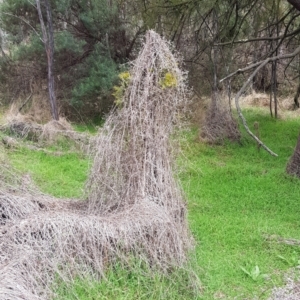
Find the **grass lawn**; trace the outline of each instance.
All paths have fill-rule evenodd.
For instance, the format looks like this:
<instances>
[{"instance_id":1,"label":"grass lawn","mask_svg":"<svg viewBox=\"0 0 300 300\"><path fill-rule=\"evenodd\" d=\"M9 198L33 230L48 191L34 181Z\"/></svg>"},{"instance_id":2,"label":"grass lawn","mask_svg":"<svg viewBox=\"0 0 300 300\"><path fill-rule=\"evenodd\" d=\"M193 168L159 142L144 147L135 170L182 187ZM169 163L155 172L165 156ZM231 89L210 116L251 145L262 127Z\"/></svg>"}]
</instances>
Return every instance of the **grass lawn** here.
<instances>
[{"instance_id":1,"label":"grass lawn","mask_svg":"<svg viewBox=\"0 0 300 300\"><path fill-rule=\"evenodd\" d=\"M196 254L198 264L201 268L200 277L204 290L201 299L253 299L257 297L262 300L274 285L282 283L282 271L292 266L297 265L300 258L300 248L296 246L289 246L275 241L276 237L293 238L300 239L300 180L285 175L285 166L295 147L300 128L300 120L272 120L269 116L259 111L251 110L246 115L250 127L256 121L260 122L261 137L266 144L280 156L276 158L271 156L263 150L258 151L256 146L246 135L242 140L241 144L229 144L211 147L207 145L192 143L194 138L191 134L191 143L184 149L185 159L181 163L187 167L181 175L181 180L188 199L190 227L197 242Z\"/></svg>"},{"instance_id":2,"label":"grass lawn","mask_svg":"<svg viewBox=\"0 0 300 300\"><path fill-rule=\"evenodd\" d=\"M92 283L89 289L85 283L74 283L73 290L62 288L57 299L190 299L265 299L273 286L283 284L283 274L289 268L297 265L300 258L300 247L278 243L278 237L300 239L300 180L285 175L285 166L294 149L300 129L300 120L295 119L283 120L274 120L260 110L248 110L245 114L251 128L256 120L260 123L260 138L279 156L274 158L262 149L259 151L254 143L245 133L240 144L227 143L223 146L209 146L196 141L197 132L193 131L187 134L188 143L185 143L179 163L183 167L179 177L188 202L189 222L196 244L194 256L196 260L195 269L202 283L201 294L194 298L189 291L190 287L185 282L186 274L179 271L168 277L158 275L145 279L144 273L137 265L136 272L119 269L109 270L108 280L96 285ZM9 153L9 158L14 166L22 171L31 173L33 178L43 191L61 197L80 197L87 176L88 160L76 154L67 154L59 157L27 150L17 150ZM71 297L72 293L76 293L77 297Z\"/></svg>"}]
</instances>

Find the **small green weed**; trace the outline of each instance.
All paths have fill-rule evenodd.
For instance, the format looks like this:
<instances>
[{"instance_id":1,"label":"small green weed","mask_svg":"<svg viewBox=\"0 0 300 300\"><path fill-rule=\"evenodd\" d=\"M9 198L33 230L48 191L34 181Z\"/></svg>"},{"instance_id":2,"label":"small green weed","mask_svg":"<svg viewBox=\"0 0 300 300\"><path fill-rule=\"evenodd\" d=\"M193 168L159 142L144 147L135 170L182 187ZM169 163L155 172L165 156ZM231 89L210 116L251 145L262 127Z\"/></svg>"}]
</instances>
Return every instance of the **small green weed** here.
<instances>
[{"instance_id":1,"label":"small green weed","mask_svg":"<svg viewBox=\"0 0 300 300\"><path fill-rule=\"evenodd\" d=\"M259 267L256 265L251 269L249 270L244 267L240 266L240 269L254 281L257 281L261 279L267 279L268 277L268 275L266 274L261 274Z\"/></svg>"},{"instance_id":2,"label":"small green weed","mask_svg":"<svg viewBox=\"0 0 300 300\"><path fill-rule=\"evenodd\" d=\"M278 255L276 256L283 261L290 267L295 267L300 265L300 259L299 252L298 254L295 250L294 252L293 250L292 255L288 256Z\"/></svg>"}]
</instances>

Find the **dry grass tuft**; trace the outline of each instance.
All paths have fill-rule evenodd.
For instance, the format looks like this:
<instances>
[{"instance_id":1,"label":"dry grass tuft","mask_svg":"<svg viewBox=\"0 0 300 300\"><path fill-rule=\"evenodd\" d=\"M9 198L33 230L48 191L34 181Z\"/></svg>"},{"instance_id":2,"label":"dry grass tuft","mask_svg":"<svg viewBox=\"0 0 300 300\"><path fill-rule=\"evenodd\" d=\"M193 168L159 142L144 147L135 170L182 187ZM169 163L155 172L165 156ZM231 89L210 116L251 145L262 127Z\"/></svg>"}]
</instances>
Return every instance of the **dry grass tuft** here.
<instances>
[{"instance_id":1,"label":"dry grass tuft","mask_svg":"<svg viewBox=\"0 0 300 300\"><path fill-rule=\"evenodd\" d=\"M246 108L259 108L266 111L268 113L270 113L270 95L269 95L265 93L259 93L253 92L245 97L241 97L240 102L241 107ZM288 118L298 118L300 115L300 109L295 109L294 101L292 96L288 97L280 97L278 100L278 114L279 118L283 119ZM274 102L273 104L273 110L274 108Z\"/></svg>"},{"instance_id":2,"label":"dry grass tuft","mask_svg":"<svg viewBox=\"0 0 300 300\"><path fill-rule=\"evenodd\" d=\"M13 100L8 111L6 113L6 118L14 118L21 114L27 118L25 119L35 122L40 123L44 123L52 119L50 106L48 98L48 93L46 90L42 90L40 85L36 85L34 89L31 94L24 97L20 97Z\"/></svg>"},{"instance_id":3,"label":"dry grass tuft","mask_svg":"<svg viewBox=\"0 0 300 300\"><path fill-rule=\"evenodd\" d=\"M204 141L208 143L215 144L222 144L225 140L229 140L234 142L239 141L241 136L239 130L237 121L233 117L227 103L226 104L222 97L214 100L212 100L210 105L206 113L205 119L203 124L201 130L200 138Z\"/></svg>"},{"instance_id":4,"label":"dry grass tuft","mask_svg":"<svg viewBox=\"0 0 300 300\"><path fill-rule=\"evenodd\" d=\"M148 31L145 44L131 70L131 81L124 97L122 108L113 112L108 118L103 131L99 133L93 168L87 186L88 201L81 202L51 198L34 191L23 191L19 188L13 192L3 184L0 192L0 299L26 299L30 300L51 298L55 289L55 282L71 282L74 277L101 279L107 266L117 260L126 262L129 256L133 255L164 270L168 270L173 266L182 265L186 260L186 252L192 246L186 220L186 210L181 191L174 179L172 169L172 149L170 143L170 135L178 121L179 113L185 102L185 87L184 78L176 60L169 49L169 45L154 32ZM164 82L167 73L171 74L171 86Z\"/></svg>"},{"instance_id":5,"label":"dry grass tuft","mask_svg":"<svg viewBox=\"0 0 300 300\"><path fill-rule=\"evenodd\" d=\"M300 178L300 140L300 136L298 136L298 139L295 150L290 158L286 168L286 172L291 175L293 176L294 175Z\"/></svg>"},{"instance_id":6,"label":"dry grass tuft","mask_svg":"<svg viewBox=\"0 0 300 300\"><path fill-rule=\"evenodd\" d=\"M64 138L71 141L75 143L77 149L78 148L85 153L89 152L94 143L94 139L88 134L84 133L80 133L74 130L69 122L65 118L60 118L59 121L53 120L50 121L45 124L39 124L33 121L29 116L24 115L20 114L15 115L9 114L6 117L6 121L0 126L0 130L8 134L21 139L28 140L35 142L38 142L40 146L46 145L50 145ZM17 140L10 137L3 138L3 143L12 148L19 146ZM34 148L34 146L30 145L29 148Z\"/></svg>"},{"instance_id":7,"label":"dry grass tuft","mask_svg":"<svg viewBox=\"0 0 300 300\"><path fill-rule=\"evenodd\" d=\"M254 90L253 92L243 97L241 97L240 104L244 107L262 107L269 108L270 96L264 93L256 93Z\"/></svg>"}]
</instances>

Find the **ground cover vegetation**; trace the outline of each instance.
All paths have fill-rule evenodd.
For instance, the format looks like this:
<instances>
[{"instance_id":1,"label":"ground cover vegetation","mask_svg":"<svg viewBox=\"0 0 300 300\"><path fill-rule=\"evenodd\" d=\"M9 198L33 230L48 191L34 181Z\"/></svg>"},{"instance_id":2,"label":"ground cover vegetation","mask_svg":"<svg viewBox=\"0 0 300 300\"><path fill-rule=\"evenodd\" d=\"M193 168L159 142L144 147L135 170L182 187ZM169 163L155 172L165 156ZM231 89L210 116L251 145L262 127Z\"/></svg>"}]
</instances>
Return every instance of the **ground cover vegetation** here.
<instances>
[{"instance_id":1,"label":"ground cover vegetation","mask_svg":"<svg viewBox=\"0 0 300 300\"><path fill-rule=\"evenodd\" d=\"M114 288L120 297L185 299L190 298L267 298L273 287L282 283L283 268L298 265L297 202L300 172L300 145L299 124L296 119L287 119L286 115L298 114L300 89L299 0L232 1L182 0L169 1L79 0L0 0L0 113L1 162L0 187L0 265L4 271L0 274L0 295L10 298L26 297L31 300L50 298L55 289L61 298L97 297L99 290L109 298ZM267 107L268 111L243 110L247 96ZM272 299L286 299L287 289L273 290ZM288 286L293 292L292 299L299 299L293 273ZM184 127L188 118L193 120L194 129L186 134ZM188 263L190 250L196 257L189 263L200 268L192 270ZM180 148L183 154L175 165L174 158ZM189 223L195 240L194 244L187 221L187 208L189 212ZM126 280L130 282L131 289L123 287ZM72 127L67 119L79 124ZM16 288L11 290L11 282L17 283ZM200 288L196 274L203 282ZM192 251L196 243L196 254Z\"/></svg>"},{"instance_id":2,"label":"ground cover vegetation","mask_svg":"<svg viewBox=\"0 0 300 300\"><path fill-rule=\"evenodd\" d=\"M240 143L213 146L199 142L197 129L183 133L182 154L178 162L181 171L179 177L188 200L189 222L196 244L196 248L193 260L195 271L201 283L198 295L192 292L192 287L187 281L187 274L180 270L171 276L165 277L158 272L150 273L146 266L133 261L135 268L127 269L118 264L108 271L106 279L101 282L86 282L79 279L74 281L72 287L59 286L57 299L171 299L267 299L275 286L284 285L286 270L298 266L300 257L299 242L299 180L284 173L286 161L293 151L294 141L298 134L299 119L295 118L277 120L271 119L267 112L257 109L250 109L245 113L250 124L260 122L261 133L265 140L280 156L275 158L260 150L260 152L244 132ZM34 178L40 178L38 171L42 169L49 174L44 184L47 184L46 190L56 196L57 192L55 185L56 179L51 178L53 167L58 174L62 170L61 162L65 157L52 156L50 160L36 160L36 153L22 149L7 152L10 163L22 172L28 170L37 185L43 189L43 184ZM60 193L60 197L69 197L71 189L76 196L81 194L88 170L88 158L82 168L78 168L81 158L77 156L69 167L70 174L65 176L65 187ZM39 167L30 169L30 165L33 160Z\"/></svg>"},{"instance_id":3,"label":"ground cover vegetation","mask_svg":"<svg viewBox=\"0 0 300 300\"><path fill-rule=\"evenodd\" d=\"M186 170L181 176L183 185L189 200L189 217L191 229L199 244L196 251L199 265L202 269L200 277L204 287L202 299L267 299L271 290L274 285L282 284L282 271L298 265L299 247L296 243L288 245L288 239L299 239L299 183L297 179L285 174L285 162L293 150L293 141L298 134L299 120L272 120L267 113L255 110L251 110L246 113L249 123L260 122L262 136L279 155L276 159L257 149L256 145L252 145L248 137L243 136L239 144L226 143L225 147L215 146L215 147L194 143L186 148L186 157L184 161L190 162ZM283 295L277 299L285 299ZM195 138L193 133L191 139Z\"/></svg>"}]
</instances>

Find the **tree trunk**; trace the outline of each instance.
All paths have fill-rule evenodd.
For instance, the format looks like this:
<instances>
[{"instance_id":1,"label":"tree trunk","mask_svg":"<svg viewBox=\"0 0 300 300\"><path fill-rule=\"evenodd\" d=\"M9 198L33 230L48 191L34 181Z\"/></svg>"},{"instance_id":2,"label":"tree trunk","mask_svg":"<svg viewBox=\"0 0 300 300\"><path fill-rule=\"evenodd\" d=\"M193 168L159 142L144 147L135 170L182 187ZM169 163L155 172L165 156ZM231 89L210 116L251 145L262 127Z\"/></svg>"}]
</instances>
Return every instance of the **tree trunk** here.
<instances>
[{"instance_id":1,"label":"tree trunk","mask_svg":"<svg viewBox=\"0 0 300 300\"><path fill-rule=\"evenodd\" d=\"M218 32L218 19L216 10L213 10L213 25L212 30L214 43L212 46L211 52L211 56L213 75L212 95L212 108L217 111L217 99L218 89L217 66L218 62L219 46L217 45L216 44L218 37L217 38Z\"/></svg>"},{"instance_id":2,"label":"tree trunk","mask_svg":"<svg viewBox=\"0 0 300 300\"><path fill-rule=\"evenodd\" d=\"M274 105L274 109L275 117L277 120L278 116L278 108L277 89L277 61L275 60L272 64L273 80L273 84L272 82L273 87ZM276 9L277 13L276 22L277 22L276 29L276 36L278 37L280 33L279 22L278 18L279 12L279 4L280 0L277 1ZM275 56L278 56L279 52L279 45L277 40L275 43L276 50L275 52Z\"/></svg>"},{"instance_id":3,"label":"tree trunk","mask_svg":"<svg viewBox=\"0 0 300 300\"><path fill-rule=\"evenodd\" d=\"M300 0L287 0L289 3L293 5L296 9L300 11Z\"/></svg>"},{"instance_id":4,"label":"tree trunk","mask_svg":"<svg viewBox=\"0 0 300 300\"><path fill-rule=\"evenodd\" d=\"M56 100L55 89L54 75L53 68L54 58L53 60L54 54L54 45L53 26L51 9L50 5L49 0L44 0L46 12L47 20L47 28L43 18L40 0L36 0L37 9L40 23L42 31L44 45L47 57L48 73L48 80L49 102L50 100L52 118L55 120L59 120L59 118Z\"/></svg>"},{"instance_id":5,"label":"tree trunk","mask_svg":"<svg viewBox=\"0 0 300 300\"><path fill-rule=\"evenodd\" d=\"M300 135L299 135L296 147L292 156L290 159L286 169L287 173L291 175L295 175L300 178Z\"/></svg>"},{"instance_id":6,"label":"tree trunk","mask_svg":"<svg viewBox=\"0 0 300 300\"><path fill-rule=\"evenodd\" d=\"M299 108L300 105L299 104L300 88L300 81L299 81L295 97L294 98L294 107L295 109Z\"/></svg>"}]
</instances>

